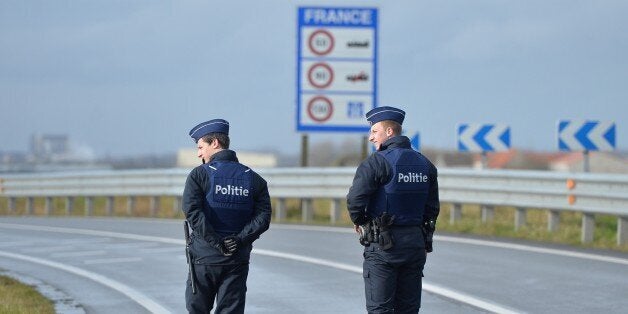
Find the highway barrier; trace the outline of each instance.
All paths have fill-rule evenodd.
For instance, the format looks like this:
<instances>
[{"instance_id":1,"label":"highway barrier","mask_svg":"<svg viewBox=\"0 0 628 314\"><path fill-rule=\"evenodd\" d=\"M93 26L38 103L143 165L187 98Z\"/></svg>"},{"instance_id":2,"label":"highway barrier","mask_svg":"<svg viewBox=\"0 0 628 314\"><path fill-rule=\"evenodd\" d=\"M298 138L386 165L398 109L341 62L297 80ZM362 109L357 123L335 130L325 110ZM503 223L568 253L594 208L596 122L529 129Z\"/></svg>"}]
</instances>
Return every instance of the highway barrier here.
<instances>
[{"instance_id":1,"label":"highway barrier","mask_svg":"<svg viewBox=\"0 0 628 314\"><path fill-rule=\"evenodd\" d=\"M441 202L452 203L449 220L452 225L462 216L462 204L476 204L480 206L482 221L492 220L496 206L511 206L516 208L514 225L516 230L526 223L526 210L531 209L547 210L548 231L557 230L560 211L582 212L581 242L592 242L596 213L617 216L617 245L628 243L628 175L497 170L480 170L444 168L439 170L439 186ZM154 216L161 207L161 197L173 197L172 211L180 211L182 193L189 169L151 169L147 170L113 170L57 173L8 174L0 175L0 197L5 198L9 214L16 213L17 198L24 198L24 212L32 215L35 197L45 199L44 212L50 214L54 199L64 198L66 214L72 214L76 197L83 197L86 215L93 215L94 198L106 198L105 209L109 216L113 211L114 197L125 197L127 201L127 211L132 214L138 197L150 197L150 215ZM286 217L286 200L291 199L300 199L302 222L309 222L313 216L312 200L317 199L331 199L330 210L330 223L337 223L344 208L340 208L351 184L355 168L274 168L258 169L259 173L267 180L271 196L274 200L274 221L283 221Z\"/></svg>"}]
</instances>

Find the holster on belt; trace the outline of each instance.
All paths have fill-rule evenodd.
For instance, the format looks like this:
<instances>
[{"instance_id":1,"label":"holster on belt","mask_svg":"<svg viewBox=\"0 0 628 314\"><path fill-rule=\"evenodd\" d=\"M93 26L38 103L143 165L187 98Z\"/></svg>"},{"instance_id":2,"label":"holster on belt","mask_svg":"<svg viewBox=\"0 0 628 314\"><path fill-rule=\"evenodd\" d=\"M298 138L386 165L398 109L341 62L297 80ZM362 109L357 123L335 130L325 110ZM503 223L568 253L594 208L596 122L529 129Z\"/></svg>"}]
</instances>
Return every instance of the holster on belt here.
<instances>
[{"instance_id":1,"label":"holster on belt","mask_svg":"<svg viewBox=\"0 0 628 314\"><path fill-rule=\"evenodd\" d=\"M377 223L379 231L378 239L378 243L383 250L388 250L394 246L394 242L391 232L390 234L390 229L393 224L395 216L390 215L385 211L380 217L376 218Z\"/></svg>"},{"instance_id":2,"label":"holster on belt","mask_svg":"<svg viewBox=\"0 0 628 314\"><path fill-rule=\"evenodd\" d=\"M380 246L382 250L387 250L393 247L394 243L392 235L390 232L390 228L394 221L394 216L389 215L385 212L380 216L373 219L367 223L359 226L361 230L360 243L365 246L368 246L372 243L376 243Z\"/></svg>"}]
</instances>

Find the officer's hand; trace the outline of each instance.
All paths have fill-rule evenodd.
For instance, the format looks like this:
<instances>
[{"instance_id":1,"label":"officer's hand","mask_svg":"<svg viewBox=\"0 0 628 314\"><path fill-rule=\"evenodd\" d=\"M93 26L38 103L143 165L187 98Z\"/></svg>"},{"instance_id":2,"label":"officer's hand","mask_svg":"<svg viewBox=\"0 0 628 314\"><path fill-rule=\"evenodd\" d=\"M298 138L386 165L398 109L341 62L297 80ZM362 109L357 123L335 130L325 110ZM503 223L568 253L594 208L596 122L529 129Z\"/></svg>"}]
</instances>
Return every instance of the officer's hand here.
<instances>
[{"instance_id":1,"label":"officer's hand","mask_svg":"<svg viewBox=\"0 0 628 314\"><path fill-rule=\"evenodd\" d=\"M433 242L431 241L426 241L426 252L429 253L433 251Z\"/></svg>"},{"instance_id":2,"label":"officer's hand","mask_svg":"<svg viewBox=\"0 0 628 314\"><path fill-rule=\"evenodd\" d=\"M233 254L239 249L241 245L241 241L238 237L234 236L229 236L224 238L223 237L223 242L224 246L229 253Z\"/></svg>"},{"instance_id":3,"label":"officer's hand","mask_svg":"<svg viewBox=\"0 0 628 314\"><path fill-rule=\"evenodd\" d=\"M215 249L219 251L219 252L225 256L230 256L234 253L229 252L223 242L224 241L218 241L214 246Z\"/></svg>"}]
</instances>

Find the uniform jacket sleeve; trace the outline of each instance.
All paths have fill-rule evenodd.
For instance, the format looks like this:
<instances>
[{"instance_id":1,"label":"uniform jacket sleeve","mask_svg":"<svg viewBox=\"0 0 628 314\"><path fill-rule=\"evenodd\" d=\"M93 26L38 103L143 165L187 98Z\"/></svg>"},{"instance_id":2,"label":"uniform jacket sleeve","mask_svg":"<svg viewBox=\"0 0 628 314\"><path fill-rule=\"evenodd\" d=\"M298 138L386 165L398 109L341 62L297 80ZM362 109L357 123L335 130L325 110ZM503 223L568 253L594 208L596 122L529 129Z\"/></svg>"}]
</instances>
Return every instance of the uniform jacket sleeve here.
<instances>
[{"instance_id":1,"label":"uniform jacket sleeve","mask_svg":"<svg viewBox=\"0 0 628 314\"><path fill-rule=\"evenodd\" d=\"M391 171L390 167L384 157L377 154L372 154L358 166L353 181L352 185L349 190L347 197L347 205L350 217L353 223L357 225L365 224L368 220L366 213L366 209L371 197L377 190L381 186L386 184L390 179Z\"/></svg>"},{"instance_id":2,"label":"uniform jacket sleeve","mask_svg":"<svg viewBox=\"0 0 628 314\"><path fill-rule=\"evenodd\" d=\"M255 194L254 197L254 212L251 221L245 225L243 229L238 235L244 244L249 245L258 238L264 232L269 228L271 217L271 203L266 181L256 173L253 173L253 182Z\"/></svg>"},{"instance_id":3,"label":"uniform jacket sleeve","mask_svg":"<svg viewBox=\"0 0 628 314\"><path fill-rule=\"evenodd\" d=\"M205 189L208 185L208 176L202 166L199 166L191 171L187 178L183 194L182 203L182 209L185 215L185 216L195 233L203 238L207 242L212 245L214 245L220 241L220 237L215 233L209 221L205 215L206 211L204 211L206 193Z\"/></svg>"},{"instance_id":4,"label":"uniform jacket sleeve","mask_svg":"<svg viewBox=\"0 0 628 314\"><path fill-rule=\"evenodd\" d=\"M428 193L428 197L425 210L424 220L432 219L436 219L438 217L440 210L440 206L439 197L437 168L431 163L431 170L430 172L431 176L430 180L431 184Z\"/></svg>"}]
</instances>

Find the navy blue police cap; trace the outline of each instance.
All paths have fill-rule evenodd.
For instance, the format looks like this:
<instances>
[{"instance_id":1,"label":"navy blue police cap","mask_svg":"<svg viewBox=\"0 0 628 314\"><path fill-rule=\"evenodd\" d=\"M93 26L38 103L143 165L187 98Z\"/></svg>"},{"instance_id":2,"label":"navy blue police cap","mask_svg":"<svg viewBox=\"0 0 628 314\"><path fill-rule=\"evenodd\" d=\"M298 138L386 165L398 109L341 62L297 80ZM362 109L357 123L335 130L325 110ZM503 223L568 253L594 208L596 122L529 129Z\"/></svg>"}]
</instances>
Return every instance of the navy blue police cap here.
<instances>
[{"instance_id":1,"label":"navy blue police cap","mask_svg":"<svg viewBox=\"0 0 628 314\"><path fill-rule=\"evenodd\" d=\"M366 118L368 122L372 125L381 121L387 120L391 120L396 122L402 125L403 121L405 117L405 111L400 109L388 106L384 106L382 107L377 107L373 109L366 113Z\"/></svg>"},{"instance_id":2,"label":"navy blue police cap","mask_svg":"<svg viewBox=\"0 0 628 314\"><path fill-rule=\"evenodd\" d=\"M190 130L189 134L194 140L196 143L201 138L206 135L210 133L224 133L228 135L229 131L229 124L226 120L220 119L213 119L208 121L200 123Z\"/></svg>"}]
</instances>

